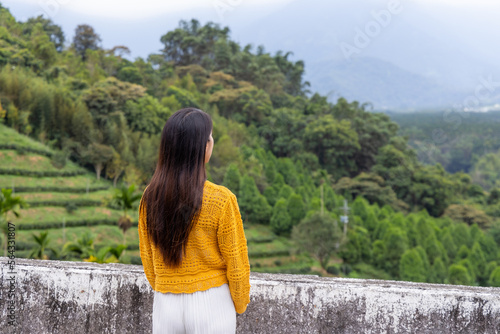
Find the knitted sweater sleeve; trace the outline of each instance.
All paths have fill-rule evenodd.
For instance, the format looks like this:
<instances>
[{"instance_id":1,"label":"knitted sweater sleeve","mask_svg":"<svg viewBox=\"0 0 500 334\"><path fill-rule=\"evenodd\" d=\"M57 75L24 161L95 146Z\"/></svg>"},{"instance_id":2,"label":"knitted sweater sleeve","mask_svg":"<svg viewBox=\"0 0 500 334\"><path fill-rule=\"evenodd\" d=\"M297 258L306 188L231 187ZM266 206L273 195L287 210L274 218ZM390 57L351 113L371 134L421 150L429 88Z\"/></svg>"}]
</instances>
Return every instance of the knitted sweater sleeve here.
<instances>
[{"instance_id":1,"label":"knitted sweater sleeve","mask_svg":"<svg viewBox=\"0 0 500 334\"><path fill-rule=\"evenodd\" d=\"M139 216L138 229L139 239L140 255L146 277L150 284L153 290L155 289L155 276L153 260L152 251L150 240L149 236L147 232L147 222L146 207L145 203L142 198L139 208Z\"/></svg>"},{"instance_id":2,"label":"knitted sweater sleeve","mask_svg":"<svg viewBox=\"0 0 500 334\"><path fill-rule=\"evenodd\" d=\"M236 197L232 192L226 203L219 224L217 233L219 246L220 251L226 263L229 287L236 312L241 314L245 312L247 305L250 301L250 269L247 246L247 241L244 233L243 224Z\"/></svg>"}]
</instances>

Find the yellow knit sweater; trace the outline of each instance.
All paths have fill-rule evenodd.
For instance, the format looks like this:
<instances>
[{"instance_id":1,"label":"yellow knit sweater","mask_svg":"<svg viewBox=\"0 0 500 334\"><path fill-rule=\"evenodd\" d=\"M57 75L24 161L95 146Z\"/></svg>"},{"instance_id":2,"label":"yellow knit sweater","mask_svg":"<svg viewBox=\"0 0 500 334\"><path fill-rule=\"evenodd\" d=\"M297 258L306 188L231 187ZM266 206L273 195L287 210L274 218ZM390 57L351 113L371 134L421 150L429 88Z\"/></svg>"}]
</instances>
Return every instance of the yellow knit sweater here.
<instances>
[{"instance_id":1,"label":"yellow knit sweater","mask_svg":"<svg viewBox=\"0 0 500 334\"><path fill-rule=\"evenodd\" d=\"M228 283L236 312L241 314L245 311L249 302L250 286L249 278L250 270L246 238L244 232L243 225L236 197L229 189L205 180L202 206L198 220L193 223L193 227L188 238L185 256L180 267L173 269L165 266L161 254L147 234L146 206L143 196L139 209L139 222L138 226L140 253L146 277L154 291L177 293L192 293L196 291L201 291Z\"/></svg>"}]
</instances>

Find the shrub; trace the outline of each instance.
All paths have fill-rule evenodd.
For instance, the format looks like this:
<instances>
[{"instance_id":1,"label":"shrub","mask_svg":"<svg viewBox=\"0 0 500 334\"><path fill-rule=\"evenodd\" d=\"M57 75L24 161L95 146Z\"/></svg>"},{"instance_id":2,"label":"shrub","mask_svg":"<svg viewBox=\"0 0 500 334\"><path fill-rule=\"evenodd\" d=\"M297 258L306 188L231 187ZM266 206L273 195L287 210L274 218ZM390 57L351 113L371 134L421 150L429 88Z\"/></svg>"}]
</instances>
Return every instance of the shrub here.
<instances>
[{"instance_id":1,"label":"shrub","mask_svg":"<svg viewBox=\"0 0 500 334\"><path fill-rule=\"evenodd\" d=\"M352 270L352 266L348 264L345 263L341 265L340 270L344 275L348 275L350 274Z\"/></svg>"},{"instance_id":2,"label":"shrub","mask_svg":"<svg viewBox=\"0 0 500 334\"><path fill-rule=\"evenodd\" d=\"M65 208L66 208L66 211L71 214L78 209L77 205L74 203L68 203Z\"/></svg>"},{"instance_id":3,"label":"shrub","mask_svg":"<svg viewBox=\"0 0 500 334\"><path fill-rule=\"evenodd\" d=\"M335 275L339 275L340 272L338 267L336 266L328 266L326 270L329 274Z\"/></svg>"},{"instance_id":4,"label":"shrub","mask_svg":"<svg viewBox=\"0 0 500 334\"><path fill-rule=\"evenodd\" d=\"M51 164L56 168L61 169L65 167L66 165L67 160L67 156L66 152L62 151L58 151L52 156L51 160Z\"/></svg>"}]
</instances>

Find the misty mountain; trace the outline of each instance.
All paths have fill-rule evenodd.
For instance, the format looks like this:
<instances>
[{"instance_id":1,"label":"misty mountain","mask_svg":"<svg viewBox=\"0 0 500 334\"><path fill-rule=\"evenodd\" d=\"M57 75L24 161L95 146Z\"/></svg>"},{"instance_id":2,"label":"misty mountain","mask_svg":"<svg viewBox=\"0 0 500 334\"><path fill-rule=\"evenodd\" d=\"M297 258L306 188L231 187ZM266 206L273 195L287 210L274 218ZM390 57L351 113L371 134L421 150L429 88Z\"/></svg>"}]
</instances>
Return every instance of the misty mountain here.
<instances>
[{"instance_id":1,"label":"misty mountain","mask_svg":"<svg viewBox=\"0 0 500 334\"><path fill-rule=\"evenodd\" d=\"M313 0L296 0L280 10L250 24L236 33L238 39L247 41L252 38L272 52L278 50L293 51L295 59L303 59L306 64L306 78L312 85L311 90L323 94L336 93L329 98L335 100L339 95L362 102L373 102L375 109L411 109L427 107L443 107L462 102L468 95L473 94L482 76L494 74L498 76L500 59L489 57L483 52L478 52L466 42L474 37L459 35L448 29L449 24L436 18L436 14L416 2L401 2L395 14L387 8L391 2L355 0L349 2ZM356 48L358 52L351 52L348 60L342 49L346 45Z\"/></svg>"},{"instance_id":2,"label":"misty mountain","mask_svg":"<svg viewBox=\"0 0 500 334\"><path fill-rule=\"evenodd\" d=\"M389 62L384 61L377 58L365 57L352 60L331 61L327 60L317 62L310 66L308 71L309 77L314 78L314 83L320 83L322 88L332 90L324 92L332 101L341 96L349 100L357 100L362 103L370 102L376 110L389 110L394 109L415 110L425 108L431 108L437 105L445 105L460 99L461 95L438 84L433 80L403 69Z\"/></svg>"}]
</instances>

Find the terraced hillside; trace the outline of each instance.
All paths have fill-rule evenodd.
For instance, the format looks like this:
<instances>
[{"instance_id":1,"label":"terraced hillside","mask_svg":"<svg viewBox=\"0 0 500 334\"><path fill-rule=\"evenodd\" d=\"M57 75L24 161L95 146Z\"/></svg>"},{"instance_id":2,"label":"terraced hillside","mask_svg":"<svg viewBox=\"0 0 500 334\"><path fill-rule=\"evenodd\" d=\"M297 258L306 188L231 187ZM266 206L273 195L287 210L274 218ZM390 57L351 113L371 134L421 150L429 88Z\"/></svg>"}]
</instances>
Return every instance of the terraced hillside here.
<instances>
[{"instance_id":1,"label":"terraced hillside","mask_svg":"<svg viewBox=\"0 0 500 334\"><path fill-rule=\"evenodd\" d=\"M123 242L123 232L117 227L117 221L123 212L108 206L114 192L112 182L102 179L98 181L94 173L68 161L63 168L56 168L52 162L52 158L56 152L44 145L18 133L13 129L0 125L0 188L12 188L15 195L19 196L29 204L29 208L21 209L19 219L12 214L7 218L16 224L16 257L27 257L35 244L32 234L38 235L41 231L49 231L51 246L61 250L65 242L74 241L86 231L90 231L95 237L94 245L96 249L106 245L116 245ZM132 250L127 252L129 256L137 256L138 240L136 226L126 231L125 240ZM137 211L129 214L137 221Z\"/></svg>"},{"instance_id":2,"label":"terraced hillside","mask_svg":"<svg viewBox=\"0 0 500 334\"><path fill-rule=\"evenodd\" d=\"M112 182L103 179L97 180L95 173L68 160L63 168L54 167L52 156L57 153L46 146L23 135L8 127L0 125L0 188L12 188L15 195L19 196L29 204L29 208L21 209L19 219L12 214L8 218L16 224L16 257L27 257L36 245L33 236L45 231L49 233L51 247L61 250L66 242L75 242L89 230L94 237L94 246L96 250L106 246L114 246L123 243L123 233L116 223L123 212L109 206L114 190ZM291 246L289 239L275 236L268 226L260 225L245 226L250 256L252 271L268 272L309 273L315 262L306 256L295 256L290 254ZM133 225L125 234L127 250L121 261L127 263L140 263L137 227L138 211L134 210L128 214L133 218Z\"/></svg>"}]
</instances>

